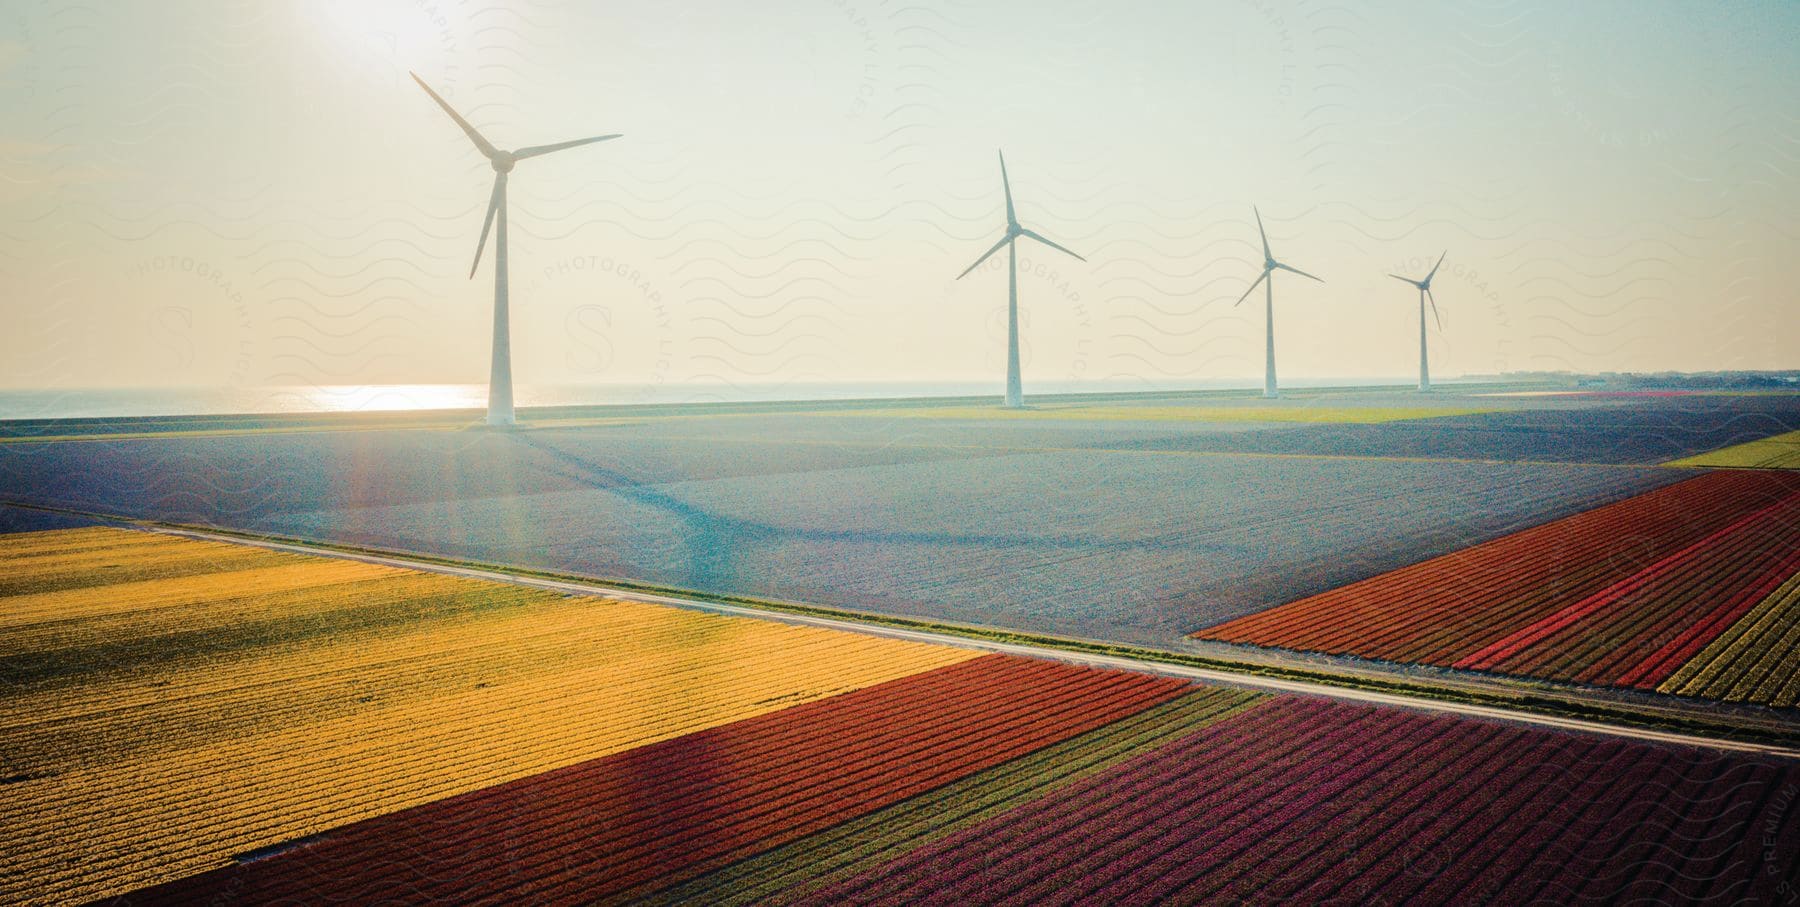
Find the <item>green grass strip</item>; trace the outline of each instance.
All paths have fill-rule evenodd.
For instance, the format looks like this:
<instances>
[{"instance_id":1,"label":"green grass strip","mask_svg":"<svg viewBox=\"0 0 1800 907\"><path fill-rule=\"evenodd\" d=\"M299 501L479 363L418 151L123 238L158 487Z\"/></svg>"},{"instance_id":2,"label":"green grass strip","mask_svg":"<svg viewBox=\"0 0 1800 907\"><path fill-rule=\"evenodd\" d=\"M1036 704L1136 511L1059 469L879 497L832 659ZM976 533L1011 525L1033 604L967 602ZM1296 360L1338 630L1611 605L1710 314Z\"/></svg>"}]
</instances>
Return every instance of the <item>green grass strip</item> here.
<instances>
[{"instance_id":1,"label":"green grass strip","mask_svg":"<svg viewBox=\"0 0 1800 907\"><path fill-rule=\"evenodd\" d=\"M1670 462L1663 465L1674 466L1772 469L1800 469L1800 430L1724 448Z\"/></svg>"},{"instance_id":2,"label":"green grass strip","mask_svg":"<svg viewBox=\"0 0 1800 907\"><path fill-rule=\"evenodd\" d=\"M1490 408L1395 407L1226 406L1222 407L1167 406L1037 406L1011 410L998 407L947 407L854 411L847 411L833 415L974 420L1074 420L1181 421L1218 423L1263 422L1368 424L1477 414L1496 411Z\"/></svg>"},{"instance_id":3,"label":"green grass strip","mask_svg":"<svg viewBox=\"0 0 1800 907\"><path fill-rule=\"evenodd\" d=\"M628 898L658 903L743 904L805 894L921 847L1208 725L1239 713L1268 698L1265 694L1229 689L1201 689L1155 708L965 778L903 802L771 850L653 895Z\"/></svg>"}]
</instances>

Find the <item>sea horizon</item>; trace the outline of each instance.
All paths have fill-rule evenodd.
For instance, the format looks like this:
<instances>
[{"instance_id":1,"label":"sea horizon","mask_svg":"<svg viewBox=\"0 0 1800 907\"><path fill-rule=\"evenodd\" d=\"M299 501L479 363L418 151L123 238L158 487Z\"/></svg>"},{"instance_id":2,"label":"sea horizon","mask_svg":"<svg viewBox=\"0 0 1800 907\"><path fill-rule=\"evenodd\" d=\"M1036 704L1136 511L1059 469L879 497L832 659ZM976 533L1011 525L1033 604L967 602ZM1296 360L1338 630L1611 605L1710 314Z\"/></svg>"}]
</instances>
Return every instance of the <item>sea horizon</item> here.
<instances>
[{"instance_id":1,"label":"sea horizon","mask_svg":"<svg viewBox=\"0 0 1800 907\"><path fill-rule=\"evenodd\" d=\"M0 389L0 420L376 412L483 408L486 404L485 384L427 383L423 384L291 385L219 387ZM558 385L518 385L514 391L519 408L574 406L751 402L785 402L1002 395L1001 381L868 381L863 382L691 383ZM1139 380L1043 382L1028 386L1026 395L1256 390L1253 380L1223 380L1151 383ZM1294 388L1402 387L1415 383L1409 378L1284 378L1285 385Z\"/></svg>"}]
</instances>

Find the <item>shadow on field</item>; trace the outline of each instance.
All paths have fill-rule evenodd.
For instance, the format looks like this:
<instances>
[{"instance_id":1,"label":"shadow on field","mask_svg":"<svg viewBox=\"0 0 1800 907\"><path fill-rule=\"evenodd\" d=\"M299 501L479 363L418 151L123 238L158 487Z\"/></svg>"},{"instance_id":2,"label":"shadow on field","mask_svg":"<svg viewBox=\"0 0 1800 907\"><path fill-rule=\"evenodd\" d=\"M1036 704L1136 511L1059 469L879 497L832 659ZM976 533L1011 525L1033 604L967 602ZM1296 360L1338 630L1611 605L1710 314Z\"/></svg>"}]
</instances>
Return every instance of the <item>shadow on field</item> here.
<instances>
[{"instance_id":1,"label":"shadow on field","mask_svg":"<svg viewBox=\"0 0 1800 907\"><path fill-rule=\"evenodd\" d=\"M789 527L712 512L606 465L600 464L522 433L516 439L566 467L560 474L591 489L608 492L674 516L686 530L682 533L693 582L708 588L727 589L740 587L741 572L735 562L749 558L761 558L782 542L854 543L859 544L903 543L951 549L958 546L1024 550L1045 548L1087 554L1133 551L1176 552L1241 556L1249 549L1241 545L1196 543L1191 539L1095 539L1090 537L984 534Z\"/></svg>"},{"instance_id":2,"label":"shadow on field","mask_svg":"<svg viewBox=\"0 0 1800 907\"><path fill-rule=\"evenodd\" d=\"M680 520L686 530L681 534L688 551L686 560L696 581L712 586L729 586L738 574L732 564L744 545L769 542L780 530L774 527L712 513L612 468L587 460L526 434L518 434L514 438L568 468L559 470L564 476L591 489L606 491L667 513Z\"/></svg>"}]
</instances>

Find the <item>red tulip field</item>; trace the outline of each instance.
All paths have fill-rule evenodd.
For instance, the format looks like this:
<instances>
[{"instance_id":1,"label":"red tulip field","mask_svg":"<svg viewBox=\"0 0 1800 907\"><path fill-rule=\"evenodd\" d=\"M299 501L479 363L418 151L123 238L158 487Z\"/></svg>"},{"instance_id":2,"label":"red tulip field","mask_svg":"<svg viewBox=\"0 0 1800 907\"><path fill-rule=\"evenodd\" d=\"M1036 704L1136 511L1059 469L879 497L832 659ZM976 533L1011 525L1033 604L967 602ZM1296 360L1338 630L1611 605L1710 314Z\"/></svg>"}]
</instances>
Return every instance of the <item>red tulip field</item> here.
<instances>
[{"instance_id":1,"label":"red tulip field","mask_svg":"<svg viewBox=\"0 0 1800 907\"><path fill-rule=\"evenodd\" d=\"M1795 582L1800 573L1800 473L1732 470L1708 473L1639 496L1384 574L1202 631L1197 638L1568 681L1756 701L1787 708L1796 705L1795 647L1784 643L1800 624Z\"/></svg>"}]
</instances>

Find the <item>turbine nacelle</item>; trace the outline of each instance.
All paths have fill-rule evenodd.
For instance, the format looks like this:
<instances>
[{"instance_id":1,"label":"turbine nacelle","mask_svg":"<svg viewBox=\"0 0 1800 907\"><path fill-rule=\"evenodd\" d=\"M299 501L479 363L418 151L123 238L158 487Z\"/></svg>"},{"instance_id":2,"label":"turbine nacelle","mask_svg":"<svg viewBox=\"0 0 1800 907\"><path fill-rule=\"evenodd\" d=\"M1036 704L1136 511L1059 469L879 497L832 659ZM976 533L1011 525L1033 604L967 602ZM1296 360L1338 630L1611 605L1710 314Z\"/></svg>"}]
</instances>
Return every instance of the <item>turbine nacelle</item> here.
<instances>
[{"instance_id":1,"label":"turbine nacelle","mask_svg":"<svg viewBox=\"0 0 1800 907\"><path fill-rule=\"evenodd\" d=\"M415 81L465 133L481 154L488 159L496 176L470 274L472 280L478 268L489 233L505 201L506 177L520 160L553 152L621 137L619 133L597 136L546 145L530 146L510 151L497 148L490 142L415 73L409 73Z\"/></svg>"},{"instance_id":2,"label":"turbine nacelle","mask_svg":"<svg viewBox=\"0 0 1800 907\"><path fill-rule=\"evenodd\" d=\"M958 276L959 280L973 271L998 251L1022 237L1029 238L1082 261L1087 260L1076 253L1033 231L1023 227L1017 219L1004 160L1003 152L999 157L1005 201L1007 222L1004 234L993 246Z\"/></svg>"},{"instance_id":3,"label":"turbine nacelle","mask_svg":"<svg viewBox=\"0 0 1800 907\"><path fill-rule=\"evenodd\" d=\"M1388 275L1419 289L1421 297L1421 320L1423 316L1423 308L1428 303L1440 329L1442 329L1441 317L1435 303L1435 298L1431 291L1431 284L1444 259L1447 254L1446 250L1423 279L1417 280L1397 274ZM1420 325L1423 329L1423 320Z\"/></svg>"},{"instance_id":4,"label":"turbine nacelle","mask_svg":"<svg viewBox=\"0 0 1800 907\"><path fill-rule=\"evenodd\" d=\"M1390 274L1390 276L1414 286L1421 290L1428 292L1435 275L1439 270L1444 259L1447 254L1447 249L1440 257L1424 278L1417 280L1396 274Z\"/></svg>"}]
</instances>

